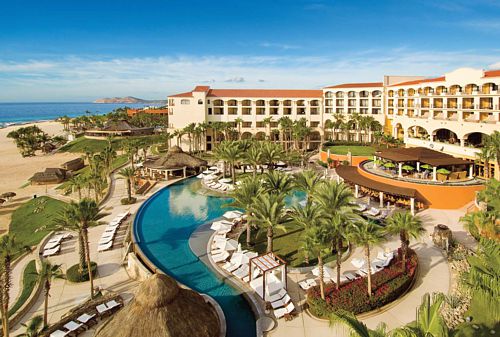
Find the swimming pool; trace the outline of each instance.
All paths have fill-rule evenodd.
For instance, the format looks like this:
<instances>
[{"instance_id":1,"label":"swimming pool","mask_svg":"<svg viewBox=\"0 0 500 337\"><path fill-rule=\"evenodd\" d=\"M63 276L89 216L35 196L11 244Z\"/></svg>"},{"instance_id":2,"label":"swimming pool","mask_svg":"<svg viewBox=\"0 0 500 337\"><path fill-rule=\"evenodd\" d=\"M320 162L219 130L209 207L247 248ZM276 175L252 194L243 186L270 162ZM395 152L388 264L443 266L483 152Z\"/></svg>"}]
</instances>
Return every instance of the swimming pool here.
<instances>
[{"instance_id":1,"label":"swimming pool","mask_svg":"<svg viewBox=\"0 0 500 337\"><path fill-rule=\"evenodd\" d=\"M222 208L230 199L203 195L195 191L195 186L200 182L195 178L191 178L162 189L142 205L135 219L134 231L140 247L146 256L162 271L172 276L180 282L197 291L211 296L219 303L226 317L228 337L256 337L256 327L254 315L247 301L233 288L218 278L191 250L189 246L189 239L194 230L201 224L221 216L229 208Z\"/></svg>"}]
</instances>

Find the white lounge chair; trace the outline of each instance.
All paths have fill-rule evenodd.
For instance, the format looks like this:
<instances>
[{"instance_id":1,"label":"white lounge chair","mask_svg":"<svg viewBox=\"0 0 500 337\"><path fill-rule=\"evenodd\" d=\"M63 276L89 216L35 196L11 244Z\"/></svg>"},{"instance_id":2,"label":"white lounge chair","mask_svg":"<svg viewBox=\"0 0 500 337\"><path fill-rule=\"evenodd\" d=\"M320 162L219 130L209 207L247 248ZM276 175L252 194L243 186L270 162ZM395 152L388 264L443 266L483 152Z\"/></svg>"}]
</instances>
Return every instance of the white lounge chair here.
<instances>
[{"instance_id":1,"label":"white lounge chair","mask_svg":"<svg viewBox=\"0 0 500 337\"><path fill-rule=\"evenodd\" d=\"M226 264L222 266L223 269L230 273L236 270L241 267L241 264L237 263L227 262Z\"/></svg>"},{"instance_id":2,"label":"white lounge chair","mask_svg":"<svg viewBox=\"0 0 500 337\"><path fill-rule=\"evenodd\" d=\"M50 334L50 337L62 337L67 335L71 332L69 331L56 330Z\"/></svg>"},{"instance_id":3,"label":"white lounge chair","mask_svg":"<svg viewBox=\"0 0 500 337\"><path fill-rule=\"evenodd\" d=\"M281 307L285 307L290 301L291 303L291 298L287 293L283 298L273 302L271 302L271 305L273 309L276 309Z\"/></svg>"},{"instance_id":4,"label":"white lounge chair","mask_svg":"<svg viewBox=\"0 0 500 337\"><path fill-rule=\"evenodd\" d=\"M101 315L107 313L108 310L109 312L109 308L104 304L100 304L96 306L96 309L100 316Z\"/></svg>"},{"instance_id":5,"label":"white lounge chair","mask_svg":"<svg viewBox=\"0 0 500 337\"><path fill-rule=\"evenodd\" d=\"M222 262L228 259L230 255L228 252L224 252L224 253L216 255L213 255L212 258L215 263Z\"/></svg>"},{"instance_id":6,"label":"white lounge chair","mask_svg":"<svg viewBox=\"0 0 500 337\"><path fill-rule=\"evenodd\" d=\"M345 283L349 281L349 280L346 276L342 275L340 277L340 283ZM337 276L335 274L332 278L331 276L331 281L336 284L337 280Z\"/></svg>"},{"instance_id":7,"label":"white lounge chair","mask_svg":"<svg viewBox=\"0 0 500 337\"><path fill-rule=\"evenodd\" d=\"M106 305L108 309L108 310L112 310L113 309L122 306L120 305L123 305L115 300L111 300L106 303Z\"/></svg>"},{"instance_id":8,"label":"white lounge chair","mask_svg":"<svg viewBox=\"0 0 500 337\"><path fill-rule=\"evenodd\" d=\"M58 254L60 251L61 247L62 246L58 245L57 246L51 249L45 250L43 252L43 257L49 257Z\"/></svg>"},{"instance_id":9,"label":"white lounge chair","mask_svg":"<svg viewBox=\"0 0 500 337\"><path fill-rule=\"evenodd\" d=\"M366 215L373 216L373 217L378 215L380 214L380 210L374 207L371 207L369 210L364 212Z\"/></svg>"},{"instance_id":10,"label":"white lounge chair","mask_svg":"<svg viewBox=\"0 0 500 337\"><path fill-rule=\"evenodd\" d=\"M59 239L55 241L50 241L44 246L44 250L49 250L54 248L59 245L60 245L60 243L62 239Z\"/></svg>"},{"instance_id":11,"label":"white lounge chair","mask_svg":"<svg viewBox=\"0 0 500 337\"><path fill-rule=\"evenodd\" d=\"M112 240L107 243L103 245L99 244L98 247L98 252L100 252L108 250L112 248L113 244L113 240Z\"/></svg>"},{"instance_id":12,"label":"white lounge chair","mask_svg":"<svg viewBox=\"0 0 500 337\"><path fill-rule=\"evenodd\" d=\"M86 324L96 316L95 314L90 315L86 313L85 313L81 315L76 319L81 323Z\"/></svg>"},{"instance_id":13,"label":"white lounge chair","mask_svg":"<svg viewBox=\"0 0 500 337\"><path fill-rule=\"evenodd\" d=\"M307 284L307 280L303 280L305 281L298 282L299 286L304 290L308 290L310 287L308 283Z\"/></svg>"},{"instance_id":14,"label":"white lounge chair","mask_svg":"<svg viewBox=\"0 0 500 337\"><path fill-rule=\"evenodd\" d=\"M354 274L346 272L346 273L343 274L343 276L344 276L349 280L351 281L356 279L357 278Z\"/></svg>"},{"instance_id":15,"label":"white lounge chair","mask_svg":"<svg viewBox=\"0 0 500 337\"><path fill-rule=\"evenodd\" d=\"M295 309L293 302L290 302L285 308L281 308L274 310L275 317L279 319L287 314L291 314Z\"/></svg>"},{"instance_id":16,"label":"white lounge chair","mask_svg":"<svg viewBox=\"0 0 500 337\"><path fill-rule=\"evenodd\" d=\"M84 325L81 323L77 323L73 321L71 321L67 323L63 326L69 331L72 332L79 330Z\"/></svg>"},{"instance_id":17,"label":"white lounge chair","mask_svg":"<svg viewBox=\"0 0 500 337\"><path fill-rule=\"evenodd\" d=\"M281 288L278 293L276 293L272 295L265 299L269 302L271 302L271 303L281 299L286 295L287 295L287 291L283 288Z\"/></svg>"},{"instance_id":18,"label":"white lounge chair","mask_svg":"<svg viewBox=\"0 0 500 337\"><path fill-rule=\"evenodd\" d=\"M249 274L249 267L246 265L245 265L241 267L234 272L233 271L233 275L234 275L240 279L242 279Z\"/></svg>"},{"instance_id":19,"label":"white lounge chair","mask_svg":"<svg viewBox=\"0 0 500 337\"><path fill-rule=\"evenodd\" d=\"M105 245L111 241L113 241L113 237L112 236L110 237L102 237L98 243L99 247L101 245Z\"/></svg>"}]
</instances>

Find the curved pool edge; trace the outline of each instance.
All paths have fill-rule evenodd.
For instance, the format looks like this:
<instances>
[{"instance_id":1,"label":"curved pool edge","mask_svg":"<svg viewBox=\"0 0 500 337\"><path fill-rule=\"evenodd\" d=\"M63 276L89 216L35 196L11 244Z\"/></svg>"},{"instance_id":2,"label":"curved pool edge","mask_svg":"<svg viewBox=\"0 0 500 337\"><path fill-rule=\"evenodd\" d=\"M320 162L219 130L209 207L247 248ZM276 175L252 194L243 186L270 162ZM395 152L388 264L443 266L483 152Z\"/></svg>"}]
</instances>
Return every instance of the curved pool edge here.
<instances>
[{"instance_id":1,"label":"curved pool edge","mask_svg":"<svg viewBox=\"0 0 500 337\"><path fill-rule=\"evenodd\" d=\"M233 275L226 272L217 266L209 254L210 250L210 245L216 233L209 229L210 223L206 223L199 226L191 235L189 239L189 244L192 251L210 270L215 273L220 280L240 292L241 294L249 304L255 317L256 325L256 333L257 337L263 337L265 332L272 330L276 324L275 319L266 314L261 303L259 303L259 299L254 291L250 288L246 287L235 279ZM264 328L262 322L269 319L273 320L274 324L271 328ZM206 244L201 247L195 242L195 236L198 241L202 237Z\"/></svg>"},{"instance_id":2,"label":"curved pool edge","mask_svg":"<svg viewBox=\"0 0 500 337\"><path fill-rule=\"evenodd\" d=\"M136 223L139 216L147 204L148 204L165 189L175 184L183 181L192 177L186 177L175 181L161 188L146 199L132 216L130 235L132 250L138 258L138 262L142 264L145 268L153 273L157 273L166 274L152 262L142 250L139 244L140 241L137 234L137 228ZM221 330L220 331L219 337L226 337L227 331L227 324L225 315L222 308L216 300L207 294L197 292L206 300L206 302L213 306L219 320ZM169 275L171 277L175 280L180 287L191 290L191 288Z\"/></svg>"}]
</instances>

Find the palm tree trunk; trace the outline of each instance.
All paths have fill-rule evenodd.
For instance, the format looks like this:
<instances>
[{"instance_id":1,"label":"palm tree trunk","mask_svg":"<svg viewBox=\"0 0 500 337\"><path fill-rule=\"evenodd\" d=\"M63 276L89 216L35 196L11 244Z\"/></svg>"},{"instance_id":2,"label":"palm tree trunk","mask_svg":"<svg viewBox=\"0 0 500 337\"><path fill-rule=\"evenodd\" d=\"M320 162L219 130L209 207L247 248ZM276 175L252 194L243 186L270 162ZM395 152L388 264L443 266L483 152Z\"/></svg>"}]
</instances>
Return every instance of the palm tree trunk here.
<instances>
[{"instance_id":1,"label":"palm tree trunk","mask_svg":"<svg viewBox=\"0 0 500 337\"><path fill-rule=\"evenodd\" d=\"M251 225L249 220L247 219L250 217L247 217L246 224L246 242L247 246L250 246L251 244Z\"/></svg>"},{"instance_id":2,"label":"palm tree trunk","mask_svg":"<svg viewBox=\"0 0 500 337\"><path fill-rule=\"evenodd\" d=\"M129 177L127 180L127 189L128 199L130 202L131 198L131 180Z\"/></svg>"},{"instance_id":3,"label":"palm tree trunk","mask_svg":"<svg viewBox=\"0 0 500 337\"><path fill-rule=\"evenodd\" d=\"M341 265L342 253L341 249L342 249L341 239L337 239L336 245L337 255L336 261L337 273L337 279L336 288L339 289L340 289L340 281Z\"/></svg>"},{"instance_id":4,"label":"palm tree trunk","mask_svg":"<svg viewBox=\"0 0 500 337\"><path fill-rule=\"evenodd\" d=\"M268 226L267 231L267 253L269 253L273 251L273 230L272 226Z\"/></svg>"},{"instance_id":5,"label":"palm tree trunk","mask_svg":"<svg viewBox=\"0 0 500 337\"><path fill-rule=\"evenodd\" d=\"M43 326L46 327L48 326L48 302L49 298L50 284L48 280L45 280L45 291L44 298L45 296L44 303L44 307L43 322Z\"/></svg>"},{"instance_id":6,"label":"palm tree trunk","mask_svg":"<svg viewBox=\"0 0 500 337\"><path fill-rule=\"evenodd\" d=\"M231 165L231 173L233 184L236 182L236 178L235 165L233 162Z\"/></svg>"},{"instance_id":7,"label":"palm tree trunk","mask_svg":"<svg viewBox=\"0 0 500 337\"><path fill-rule=\"evenodd\" d=\"M85 247L84 239L82 231L81 230L78 234L79 252L79 273L82 274L84 269L85 269L86 264Z\"/></svg>"},{"instance_id":8,"label":"palm tree trunk","mask_svg":"<svg viewBox=\"0 0 500 337\"><path fill-rule=\"evenodd\" d=\"M367 263L367 277L368 285L367 290L368 288L368 294L371 299L372 293L371 274L371 267L370 254L370 250L369 246L366 246L365 248L365 252Z\"/></svg>"},{"instance_id":9,"label":"palm tree trunk","mask_svg":"<svg viewBox=\"0 0 500 337\"><path fill-rule=\"evenodd\" d=\"M401 247L401 253L402 269L405 270L406 270L406 259L408 247L409 242L404 231L401 231L400 233Z\"/></svg>"},{"instance_id":10,"label":"palm tree trunk","mask_svg":"<svg viewBox=\"0 0 500 337\"><path fill-rule=\"evenodd\" d=\"M320 288L321 297L324 301L325 300L324 281L324 266L323 262L322 257L321 255L318 255L318 266L319 270Z\"/></svg>"},{"instance_id":11,"label":"palm tree trunk","mask_svg":"<svg viewBox=\"0 0 500 337\"><path fill-rule=\"evenodd\" d=\"M84 231L85 252L86 259L90 285L90 289L91 299L95 298L94 297L93 277L92 272L92 267L90 257L89 246L88 237L88 233L86 229Z\"/></svg>"}]
</instances>

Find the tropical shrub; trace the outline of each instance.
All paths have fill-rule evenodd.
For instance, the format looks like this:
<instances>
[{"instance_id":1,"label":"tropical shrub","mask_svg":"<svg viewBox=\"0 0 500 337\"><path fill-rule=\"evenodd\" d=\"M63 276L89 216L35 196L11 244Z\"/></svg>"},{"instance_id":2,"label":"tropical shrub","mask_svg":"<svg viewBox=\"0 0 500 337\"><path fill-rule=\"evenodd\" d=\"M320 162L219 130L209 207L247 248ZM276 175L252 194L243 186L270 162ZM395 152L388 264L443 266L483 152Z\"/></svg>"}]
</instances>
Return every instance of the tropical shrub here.
<instances>
[{"instance_id":1,"label":"tropical shrub","mask_svg":"<svg viewBox=\"0 0 500 337\"><path fill-rule=\"evenodd\" d=\"M406 273L402 267L399 251L389 266L378 272L372 275L372 281L373 293L370 299L367 293L367 277L359 278L342 286L338 291L334 283L330 283L326 285L325 292L326 296L325 301L321 299L320 291L318 287L311 288L308 292L307 298L310 310L313 315L323 318L328 318L330 314L343 310L357 314L376 309L393 301L406 292L412 283L418 263L418 259L416 254L411 248L408 252L406 264Z\"/></svg>"},{"instance_id":2,"label":"tropical shrub","mask_svg":"<svg viewBox=\"0 0 500 337\"><path fill-rule=\"evenodd\" d=\"M328 166L328 164L320 160L317 160L317 164L325 168L329 167Z\"/></svg>"},{"instance_id":3,"label":"tropical shrub","mask_svg":"<svg viewBox=\"0 0 500 337\"><path fill-rule=\"evenodd\" d=\"M132 196L129 200L129 198L125 198L121 199L121 204L123 205L127 205L134 204L137 200L137 198L133 197Z\"/></svg>"},{"instance_id":4,"label":"tropical shrub","mask_svg":"<svg viewBox=\"0 0 500 337\"><path fill-rule=\"evenodd\" d=\"M89 280L89 274L86 267L85 269L84 267L82 274L79 273L79 264L76 264L72 266L66 271L66 278L68 281L76 283L85 282ZM97 271L97 263L93 262L91 262L92 273L93 277L96 275Z\"/></svg>"}]
</instances>

